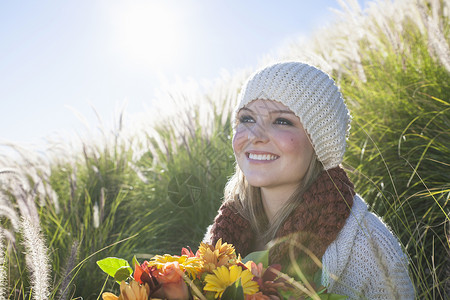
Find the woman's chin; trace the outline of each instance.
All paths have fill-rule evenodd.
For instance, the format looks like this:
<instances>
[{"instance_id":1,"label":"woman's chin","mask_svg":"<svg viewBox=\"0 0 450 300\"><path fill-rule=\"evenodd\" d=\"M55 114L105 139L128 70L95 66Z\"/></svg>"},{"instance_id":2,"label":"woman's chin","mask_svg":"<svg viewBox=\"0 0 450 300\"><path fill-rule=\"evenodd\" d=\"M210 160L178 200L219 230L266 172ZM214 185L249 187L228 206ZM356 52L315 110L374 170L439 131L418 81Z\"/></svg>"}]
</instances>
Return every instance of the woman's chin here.
<instances>
[{"instance_id":1,"label":"woman's chin","mask_svg":"<svg viewBox=\"0 0 450 300\"><path fill-rule=\"evenodd\" d=\"M247 181L251 186L260 188L263 187L270 186L271 183L274 183L270 180L265 179L267 178L250 178L246 177Z\"/></svg>"}]
</instances>

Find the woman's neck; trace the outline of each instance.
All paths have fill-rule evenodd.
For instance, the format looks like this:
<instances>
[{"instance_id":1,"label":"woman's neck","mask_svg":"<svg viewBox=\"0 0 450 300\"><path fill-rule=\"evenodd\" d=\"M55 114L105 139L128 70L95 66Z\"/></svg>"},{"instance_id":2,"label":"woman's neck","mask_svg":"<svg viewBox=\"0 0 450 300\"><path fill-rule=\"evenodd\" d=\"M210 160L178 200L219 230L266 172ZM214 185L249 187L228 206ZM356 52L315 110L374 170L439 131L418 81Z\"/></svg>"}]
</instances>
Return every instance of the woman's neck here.
<instances>
[{"instance_id":1,"label":"woman's neck","mask_svg":"<svg viewBox=\"0 0 450 300\"><path fill-rule=\"evenodd\" d=\"M272 223L272 221L280 209L283 208L291 196L297 188L297 186L288 186L290 187L282 186L284 187L271 188L261 187L261 196L264 209L269 222Z\"/></svg>"}]
</instances>

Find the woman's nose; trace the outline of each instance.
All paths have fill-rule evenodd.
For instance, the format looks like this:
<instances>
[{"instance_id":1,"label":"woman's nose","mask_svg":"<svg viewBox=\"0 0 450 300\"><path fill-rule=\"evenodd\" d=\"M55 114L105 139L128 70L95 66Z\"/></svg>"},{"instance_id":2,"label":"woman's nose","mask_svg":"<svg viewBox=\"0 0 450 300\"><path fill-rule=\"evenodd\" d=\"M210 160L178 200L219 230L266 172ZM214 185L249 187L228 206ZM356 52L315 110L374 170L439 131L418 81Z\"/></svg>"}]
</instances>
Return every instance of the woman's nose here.
<instances>
[{"instance_id":1,"label":"woman's nose","mask_svg":"<svg viewBox=\"0 0 450 300\"><path fill-rule=\"evenodd\" d=\"M254 126L248 129L248 141L249 139L252 143L261 142L267 142L269 138L268 133L266 128L259 123L258 123Z\"/></svg>"}]
</instances>

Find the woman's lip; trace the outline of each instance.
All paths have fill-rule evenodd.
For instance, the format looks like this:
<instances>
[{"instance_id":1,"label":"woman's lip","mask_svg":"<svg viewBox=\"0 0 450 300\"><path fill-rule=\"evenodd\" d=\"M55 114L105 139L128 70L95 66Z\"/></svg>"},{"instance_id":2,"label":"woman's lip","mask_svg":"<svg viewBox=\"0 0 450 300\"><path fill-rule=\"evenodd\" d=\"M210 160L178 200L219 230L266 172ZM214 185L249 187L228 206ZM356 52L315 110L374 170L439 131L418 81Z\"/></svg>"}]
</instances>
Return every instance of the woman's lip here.
<instances>
[{"instance_id":1,"label":"woman's lip","mask_svg":"<svg viewBox=\"0 0 450 300\"><path fill-rule=\"evenodd\" d=\"M279 156L275 154L270 152L258 150L250 150L245 152L248 157L249 154L264 155L274 155Z\"/></svg>"}]
</instances>

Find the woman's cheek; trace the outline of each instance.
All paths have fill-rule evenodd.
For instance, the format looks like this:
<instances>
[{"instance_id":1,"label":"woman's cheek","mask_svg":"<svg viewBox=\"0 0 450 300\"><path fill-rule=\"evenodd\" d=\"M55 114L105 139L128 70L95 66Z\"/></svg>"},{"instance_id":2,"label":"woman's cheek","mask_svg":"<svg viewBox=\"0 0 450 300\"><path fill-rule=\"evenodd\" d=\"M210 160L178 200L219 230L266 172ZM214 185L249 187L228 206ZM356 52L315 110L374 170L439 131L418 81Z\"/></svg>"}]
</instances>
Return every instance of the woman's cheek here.
<instances>
[{"instance_id":1,"label":"woman's cheek","mask_svg":"<svg viewBox=\"0 0 450 300\"><path fill-rule=\"evenodd\" d=\"M283 149L284 152L290 152L298 150L299 147L301 147L301 140L299 136L290 132L279 132L277 133L278 137L278 141L279 147Z\"/></svg>"},{"instance_id":2,"label":"woman's cheek","mask_svg":"<svg viewBox=\"0 0 450 300\"><path fill-rule=\"evenodd\" d=\"M234 136L233 135L233 139L232 144L235 155L239 153L242 149L244 145L247 141L248 140L245 128L239 127L241 128L238 127Z\"/></svg>"}]
</instances>

